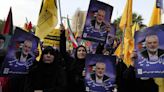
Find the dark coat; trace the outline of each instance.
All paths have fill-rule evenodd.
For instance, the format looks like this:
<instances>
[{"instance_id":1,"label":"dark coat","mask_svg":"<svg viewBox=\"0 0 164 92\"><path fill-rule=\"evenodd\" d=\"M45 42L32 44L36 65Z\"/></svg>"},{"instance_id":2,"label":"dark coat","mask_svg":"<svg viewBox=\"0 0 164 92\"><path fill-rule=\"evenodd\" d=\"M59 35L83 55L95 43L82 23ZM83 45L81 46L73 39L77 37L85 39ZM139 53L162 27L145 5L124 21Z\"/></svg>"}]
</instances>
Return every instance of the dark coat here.
<instances>
[{"instance_id":1,"label":"dark coat","mask_svg":"<svg viewBox=\"0 0 164 92\"><path fill-rule=\"evenodd\" d=\"M21 53L21 51L17 51L15 55L16 55L16 59L20 60L21 56L22 51ZM30 53L29 55L28 53L27 60L33 57Z\"/></svg>"},{"instance_id":2,"label":"dark coat","mask_svg":"<svg viewBox=\"0 0 164 92\"><path fill-rule=\"evenodd\" d=\"M25 85L24 92L34 92L34 90L43 90L43 92L66 92L64 91L66 86L65 73L62 67L60 67L60 65L56 63L48 64L42 63L38 63L37 65L33 67L33 68L29 73L28 77L27 77Z\"/></svg>"},{"instance_id":3,"label":"dark coat","mask_svg":"<svg viewBox=\"0 0 164 92\"><path fill-rule=\"evenodd\" d=\"M147 50L145 50L142 52L141 53L144 58L148 58L149 60L149 56ZM158 57L159 57L164 54L164 50L160 49L158 49Z\"/></svg>"},{"instance_id":4,"label":"dark coat","mask_svg":"<svg viewBox=\"0 0 164 92\"><path fill-rule=\"evenodd\" d=\"M0 49L0 73L2 73L2 65L6 55L7 51L6 49Z\"/></svg>"},{"instance_id":5,"label":"dark coat","mask_svg":"<svg viewBox=\"0 0 164 92\"><path fill-rule=\"evenodd\" d=\"M124 75L126 82L124 83L126 91L123 92L158 92L158 87L156 83L154 82L153 78L150 78L145 80L138 78L136 78L135 73L134 67L131 66L128 68L127 69L124 73Z\"/></svg>"},{"instance_id":6,"label":"dark coat","mask_svg":"<svg viewBox=\"0 0 164 92\"><path fill-rule=\"evenodd\" d=\"M103 80L103 82L109 80L110 78L108 76L104 75L103 78L102 82ZM95 73L93 74L91 74L91 79L95 81L96 83L96 77Z\"/></svg>"},{"instance_id":7,"label":"dark coat","mask_svg":"<svg viewBox=\"0 0 164 92\"><path fill-rule=\"evenodd\" d=\"M69 92L85 92L85 85L84 78L86 77L82 76L83 69L84 71L85 64L85 60L76 60L78 61L74 61L74 63L72 65L72 70L71 68L69 72L68 70L68 88Z\"/></svg>"},{"instance_id":8,"label":"dark coat","mask_svg":"<svg viewBox=\"0 0 164 92\"><path fill-rule=\"evenodd\" d=\"M91 21L91 25L95 28L96 20L97 19ZM105 23L103 21L101 25L100 24L100 29L103 29L105 28ZM101 30L103 31L105 30Z\"/></svg>"},{"instance_id":9,"label":"dark coat","mask_svg":"<svg viewBox=\"0 0 164 92\"><path fill-rule=\"evenodd\" d=\"M77 49L80 47L84 47L85 48L84 46L80 46L77 48L76 49L75 54L75 58L71 65L67 74L68 74L68 91L71 92L85 92L85 84L84 79L85 81L85 76L82 76L83 70L84 72L85 64L85 59L78 59L77 54Z\"/></svg>"},{"instance_id":10,"label":"dark coat","mask_svg":"<svg viewBox=\"0 0 164 92\"><path fill-rule=\"evenodd\" d=\"M126 92L126 90L125 85L126 81L124 77L124 72L127 68L126 64L120 59L118 59L116 66L116 82L117 88L117 92Z\"/></svg>"},{"instance_id":11,"label":"dark coat","mask_svg":"<svg viewBox=\"0 0 164 92\"><path fill-rule=\"evenodd\" d=\"M84 77L83 75L82 77L82 73L84 69L85 65L85 59L79 60L81 59L77 59L77 50L75 53L75 58L72 58L66 51L66 43L65 30L62 30L60 36L60 58L62 65L63 69L64 68L66 72L67 81L66 79L67 85L66 92L85 92ZM76 48L77 49L80 47Z\"/></svg>"},{"instance_id":12,"label":"dark coat","mask_svg":"<svg viewBox=\"0 0 164 92\"><path fill-rule=\"evenodd\" d=\"M66 86L66 90L69 92L74 92L72 91L74 88L74 77L72 72L74 67L74 60L66 51L66 43L65 30L61 30L60 39L60 58L61 62L60 62L63 68L66 73L66 84L67 82Z\"/></svg>"},{"instance_id":13,"label":"dark coat","mask_svg":"<svg viewBox=\"0 0 164 92\"><path fill-rule=\"evenodd\" d=\"M34 90L43 90L43 92L65 92L66 82L66 74L62 66L61 65L60 60L58 54L59 56L59 54L58 50L53 49L53 47L49 46L45 48L42 52L42 54L39 62L34 64L33 65L30 70L25 82L24 92L34 92ZM45 63L43 58L44 58L43 56L48 53L51 53L49 54L54 55L54 61L51 63Z\"/></svg>"}]
</instances>

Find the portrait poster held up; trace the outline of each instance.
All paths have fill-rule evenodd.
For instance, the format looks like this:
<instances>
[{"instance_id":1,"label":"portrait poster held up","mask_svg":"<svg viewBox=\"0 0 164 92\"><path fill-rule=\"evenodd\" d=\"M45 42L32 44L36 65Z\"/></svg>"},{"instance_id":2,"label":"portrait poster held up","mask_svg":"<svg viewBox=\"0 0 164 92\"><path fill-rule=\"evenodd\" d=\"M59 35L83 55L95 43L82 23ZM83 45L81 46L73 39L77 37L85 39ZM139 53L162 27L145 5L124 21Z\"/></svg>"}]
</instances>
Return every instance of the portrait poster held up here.
<instances>
[{"instance_id":1,"label":"portrait poster held up","mask_svg":"<svg viewBox=\"0 0 164 92\"><path fill-rule=\"evenodd\" d=\"M106 41L106 44L110 44L109 45L113 44L114 40L116 36L116 28L114 24L110 24L110 31L108 33Z\"/></svg>"},{"instance_id":2,"label":"portrait poster held up","mask_svg":"<svg viewBox=\"0 0 164 92\"><path fill-rule=\"evenodd\" d=\"M82 35L82 38L88 40L96 42L101 42L105 43L108 32L109 30L110 32L110 22L113 9L113 7L105 3L95 0L91 0L90 3L89 8L88 10L86 19Z\"/></svg>"},{"instance_id":3,"label":"portrait poster held up","mask_svg":"<svg viewBox=\"0 0 164 92\"><path fill-rule=\"evenodd\" d=\"M136 32L135 35L135 49L137 52L137 59L135 59L136 76L139 77L151 77L149 78L158 77L164 77L164 42L163 38L164 34L164 24L160 25L159 25L147 28L144 29Z\"/></svg>"},{"instance_id":4,"label":"portrait poster held up","mask_svg":"<svg viewBox=\"0 0 164 92\"><path fill-rule=\"evenodd\" d=\"M18 27L16 27L15 32L10 41L8 48L7 54L4 60L3 69L3 74L27 74L28 72L29 67L33 64L33 60L34 61L36 57L35 58L34 52L36 51L39 40L39 38L38 38L32 34L27 32L22 29Z\"/></svg>"},{"instance_id":5,"label":"portrait poster held up","mask_svg":"<svg viewBox=\"0 0 164 92\"><path fill-rule=\"evenodd\" d=\"M114 50L112 49L114 44L114 41L116 38L115 34L116 36L116 29L114 25L115 24L110 24L110 30L107 35L105 46L105 48L111 49L110 50L110 51ZM92 54L95 54L97 47L99 43L95 42L91 42L90 51L92 51Z\"/></svg>"},{"instance_id":6,"label":"portrait poster held up","mask_svg":"<svg viewBox=\"0 0 164 92\"><path fill-rule=\"evenodd\" d=\"M94 54L88 54L86 57L86 62L85 66L86 72L85 80L86 90L88 92L112 92L113 89L115 85L114 83L115 83L116 74L114 73L116 73L115 68L116 68L115 65L116 57L114 56L109 56Z\"/></svg>"}]
</instances>

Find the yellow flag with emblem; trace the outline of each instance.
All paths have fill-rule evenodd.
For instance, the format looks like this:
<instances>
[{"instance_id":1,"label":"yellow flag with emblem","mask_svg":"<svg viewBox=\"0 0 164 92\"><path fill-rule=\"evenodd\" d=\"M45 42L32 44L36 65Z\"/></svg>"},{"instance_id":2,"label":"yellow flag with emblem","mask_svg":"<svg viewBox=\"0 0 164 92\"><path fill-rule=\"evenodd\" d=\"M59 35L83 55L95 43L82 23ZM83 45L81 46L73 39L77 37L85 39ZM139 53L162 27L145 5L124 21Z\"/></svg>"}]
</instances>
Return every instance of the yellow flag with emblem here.
<instances>
[{"instance_id":1,"label":"yellow flag with emblem","mask_svg":"<svg viewBox=\"0 0 164 92\"><path fill-rule=\"evenodd\" d=\"M47 34L52 31L52 29L56 26L58 21L57 12L57 5L56 0L43 0L42 3L39 15L38 21L37 23L35 35L38 36L41 40L45 39L43 38L46 37Z\"/></svg>"},{"instance_id":2,"label":"yellow flag with emblem","mask_svg":"<svg viewBox=\"0 0 164 92\"><path fill-rule=\"evenodd\" d=\"M53 31L52 31L44 38L43 42L43 46L52 46L56 48L59 48L60 42L60 29L53 29Z\"/></svg>"},{"instance_id":3,"label":"yellow flag with emblem","mask_svg":"<svg viewBox=\"0 0 164 92\"><path fill-rule=\"evenodd\" d=\"M157 8L156 4L155 4L151 17L149 24L149 27L152 26L156 25L161 24L161 9L159 8Z\"/></svg>"},{"instance_id":4,"label":"yellow flag with emblem","mask_svg":"<svg viewBox=\"0 0 164 92\"><path fill-rule=\"evenodd\" d=\"M127 0L126 6L125 6L123 14L120 21L119 27L122 31L126 28L131 26L132 24L132 0Z\"/></svg>"},{"instance_id":5,"label":"yellow flag with emblem","mask_svg":"<svg viewBox=\"0 0 164 92\"><path fill-rule=\"evenodd\" d=\"M132 36L133 38L136 30L137 32L140 28L138 23L134 23L132 27Z\"/></svg>"},{"instance_id":6,"label":"yellow flag with emblem","mask_svg":"<svg viewBox=\"0 0 164 92\"><path fill-rule=\"evenodd\" d=\"M132 0L127 0L127 4L126 5L122 16L121 19L119 26L122 31L124 31L123 34L124 32L123 40L122 42L117 49L116 48L115 55L117 55L119 57L123 55L123 60L128 67L131 63L130 55L132 52L134 47L133 44L134 44L133 40L134 40L132 36L132 30L131 32L132 24Z\"/></svg>"}]
</instances>

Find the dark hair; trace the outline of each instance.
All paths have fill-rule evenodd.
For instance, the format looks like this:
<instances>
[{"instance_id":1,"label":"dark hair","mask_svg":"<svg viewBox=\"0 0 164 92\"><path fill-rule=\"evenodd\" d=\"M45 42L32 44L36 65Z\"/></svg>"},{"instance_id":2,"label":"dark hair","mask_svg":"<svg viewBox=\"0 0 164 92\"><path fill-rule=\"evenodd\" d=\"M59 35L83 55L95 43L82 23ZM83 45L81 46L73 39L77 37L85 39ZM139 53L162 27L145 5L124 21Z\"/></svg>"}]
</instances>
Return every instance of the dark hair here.
<instances>
[{"instance_id":1,"label":"dark hair","mask_svg":"<svg viewBox=\"0 0 164 92\"><path fill-rule=\"evenodd\" d=\"M148 33L147 32L146 37L151 36L155 36L153 35L157 36L157 33L155 32L150 32L152 33Z\"/></svg>"},{"instance_id":2,"label":"dark hair","mask_svg":"<svg viewBox=\"0 0 164 92\"><path fill-rule=\"evenodd\" d=\"M42 62L43 56L44 54L48 54L49 53L55 57L54 61L57 60L59 52L60 51L56 50L51 46L47 46L47 48L46 46L42 52L42 54L40 60L42 63L43 61Z\"/></svg>"},{"instance_id":3,"label":"dark hair","mask_svg":"<svg viewBox=\"0 0 164 92\"><path fill-rule=\"evenodd\" d=\"M102 7L101 8L100 6L97 10L97 11L100 10L107 12L105 11L106 9Z\"/></svg>"},{"instance_id":4,"label":"dark hair","mask_svg":"<svg viewBox=\"0 0 164 92\"><path fill-rule=\"evenodd\" d=\"M154 32L146 34L145 40L145 42L147 38L151 36L156 36L158 39L159 40L158 36L156 32Z\"/></svg>"},{"instance_id":5,"label":"dark hair","mask_svg":"<svg viewBox=\"0 0 164 92\"><path fill-rule=\"evenodd\" d=\"M106 66L106 63L100 60L98 60L95 64L96 67L96 64L101 63L105 64Z\"/></svg>"},{"instance_id":6,"label":"dark hair","mask_svg":"<svg viewBox=\"0 0 164 92\"><path fill-rule=\"evenodd\" d=\"M86 47L82 45L81 45L77 47L75 51L75 59L78 59L77 54L78 49L81 47L85 49L85 52L87 52Z\"/></svg>"},{"instance_id":7,"label":"dark hair","mask_svg":"<svg viewBox=\"0 0 164 92\"><path fill-rule=\"evenodd\" d=\"M0 39L4 40L5 42L5 38L1 33L0 35Z\"/></svg>"}]
</instances>

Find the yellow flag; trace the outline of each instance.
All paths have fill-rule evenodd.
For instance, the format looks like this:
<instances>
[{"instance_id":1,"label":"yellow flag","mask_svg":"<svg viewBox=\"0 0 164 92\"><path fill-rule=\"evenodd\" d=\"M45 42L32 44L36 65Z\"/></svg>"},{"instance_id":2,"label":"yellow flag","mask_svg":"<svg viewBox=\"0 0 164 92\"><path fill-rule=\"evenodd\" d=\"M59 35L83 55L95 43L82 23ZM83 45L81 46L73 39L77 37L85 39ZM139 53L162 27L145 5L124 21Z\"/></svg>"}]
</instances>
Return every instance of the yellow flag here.
<instances>
[{"instance_id":1,"label":"yellow flag","mask_svg":"<svg viewBox=\"0 0 164 92\"><path fill-rule=\"evenodd\" d=\"M43 46L52 46L56 48L59 48L60 42L60 30L58 29L53 29L53 31L52 31L45 37L43 42Z\"/></svg>"},{"instance_id":2,"label":"yellow flag","mask_svg":"<svg viewBox=\"0 0 164 92\"><path fill-rule=\"evenodd\" d=\"M156 25L161 24L161 9L156 7L156 4L155 4L152 14L149 24L149 27L152 26Z\"/></svg>"},{"instance_id":3,"label":"yellow flag","mask_svg":"<svg viewBox=\"0 0 164 92\"><path fill-rule=\"evenodd\" d=\"M46 37L47 34L52 31L52 29L56 26L58 21L57 12L57 5L56 0L43 0L42 5L41 7L39 16L37 25L35 35L38 36L41 40L45 39L43 38Z\"/></svg>"},{"instance_id":4,"label":"yellow flag","mask_svg":"<svg viewBox=\"0 0 164 92\"><path fill-rule=\"evenodd\" d=\"M132 27L132 36L133 38L136 30L137 32L140 28L138 23L134 23Z\"/></svg>"},{"instance_id":5,"label":"yellow flag","mask_svg":"<svg viewBox=\"0 0 164 92\"><path fill-rule=\"evenodd\" d=\"M127 27L131 26L132 24L132 0L127 0L127 2L122 16L120 22L119 26L122 31Z\"/></svg>"},{"instance_id":6,"label":"yellow flag","mask_svg":"<svg viewBox=\"0 0 164 92\"><path fill-rule=\"evenodd\" d=\"M39 61L42 53L42 50L40 45L42 44L38 43L38 47L39 55L36 59L38 61Z\"/></svg>"},{"instance_id":7,"label":"yellow flag","mask_svg":"<svg viewBox=\"0 0 164 92\"><path fill-rule=\"evenodd\" d=\"M132 52L134 48L134 40L132 36L132 30L131 32L132 24L132 0L127 0L127 2L126 6L124 10L124 12L121 18L120 25L119 24L120 29L124 31L124 35L123 40L124 43L121 43L117 49L116 48L115 55L118 55L116 56L120 57L122 53L124 57L123 56L123 60L128 67L131 63L131 60L130 55Z\"/></svg>"}]
</instances>

